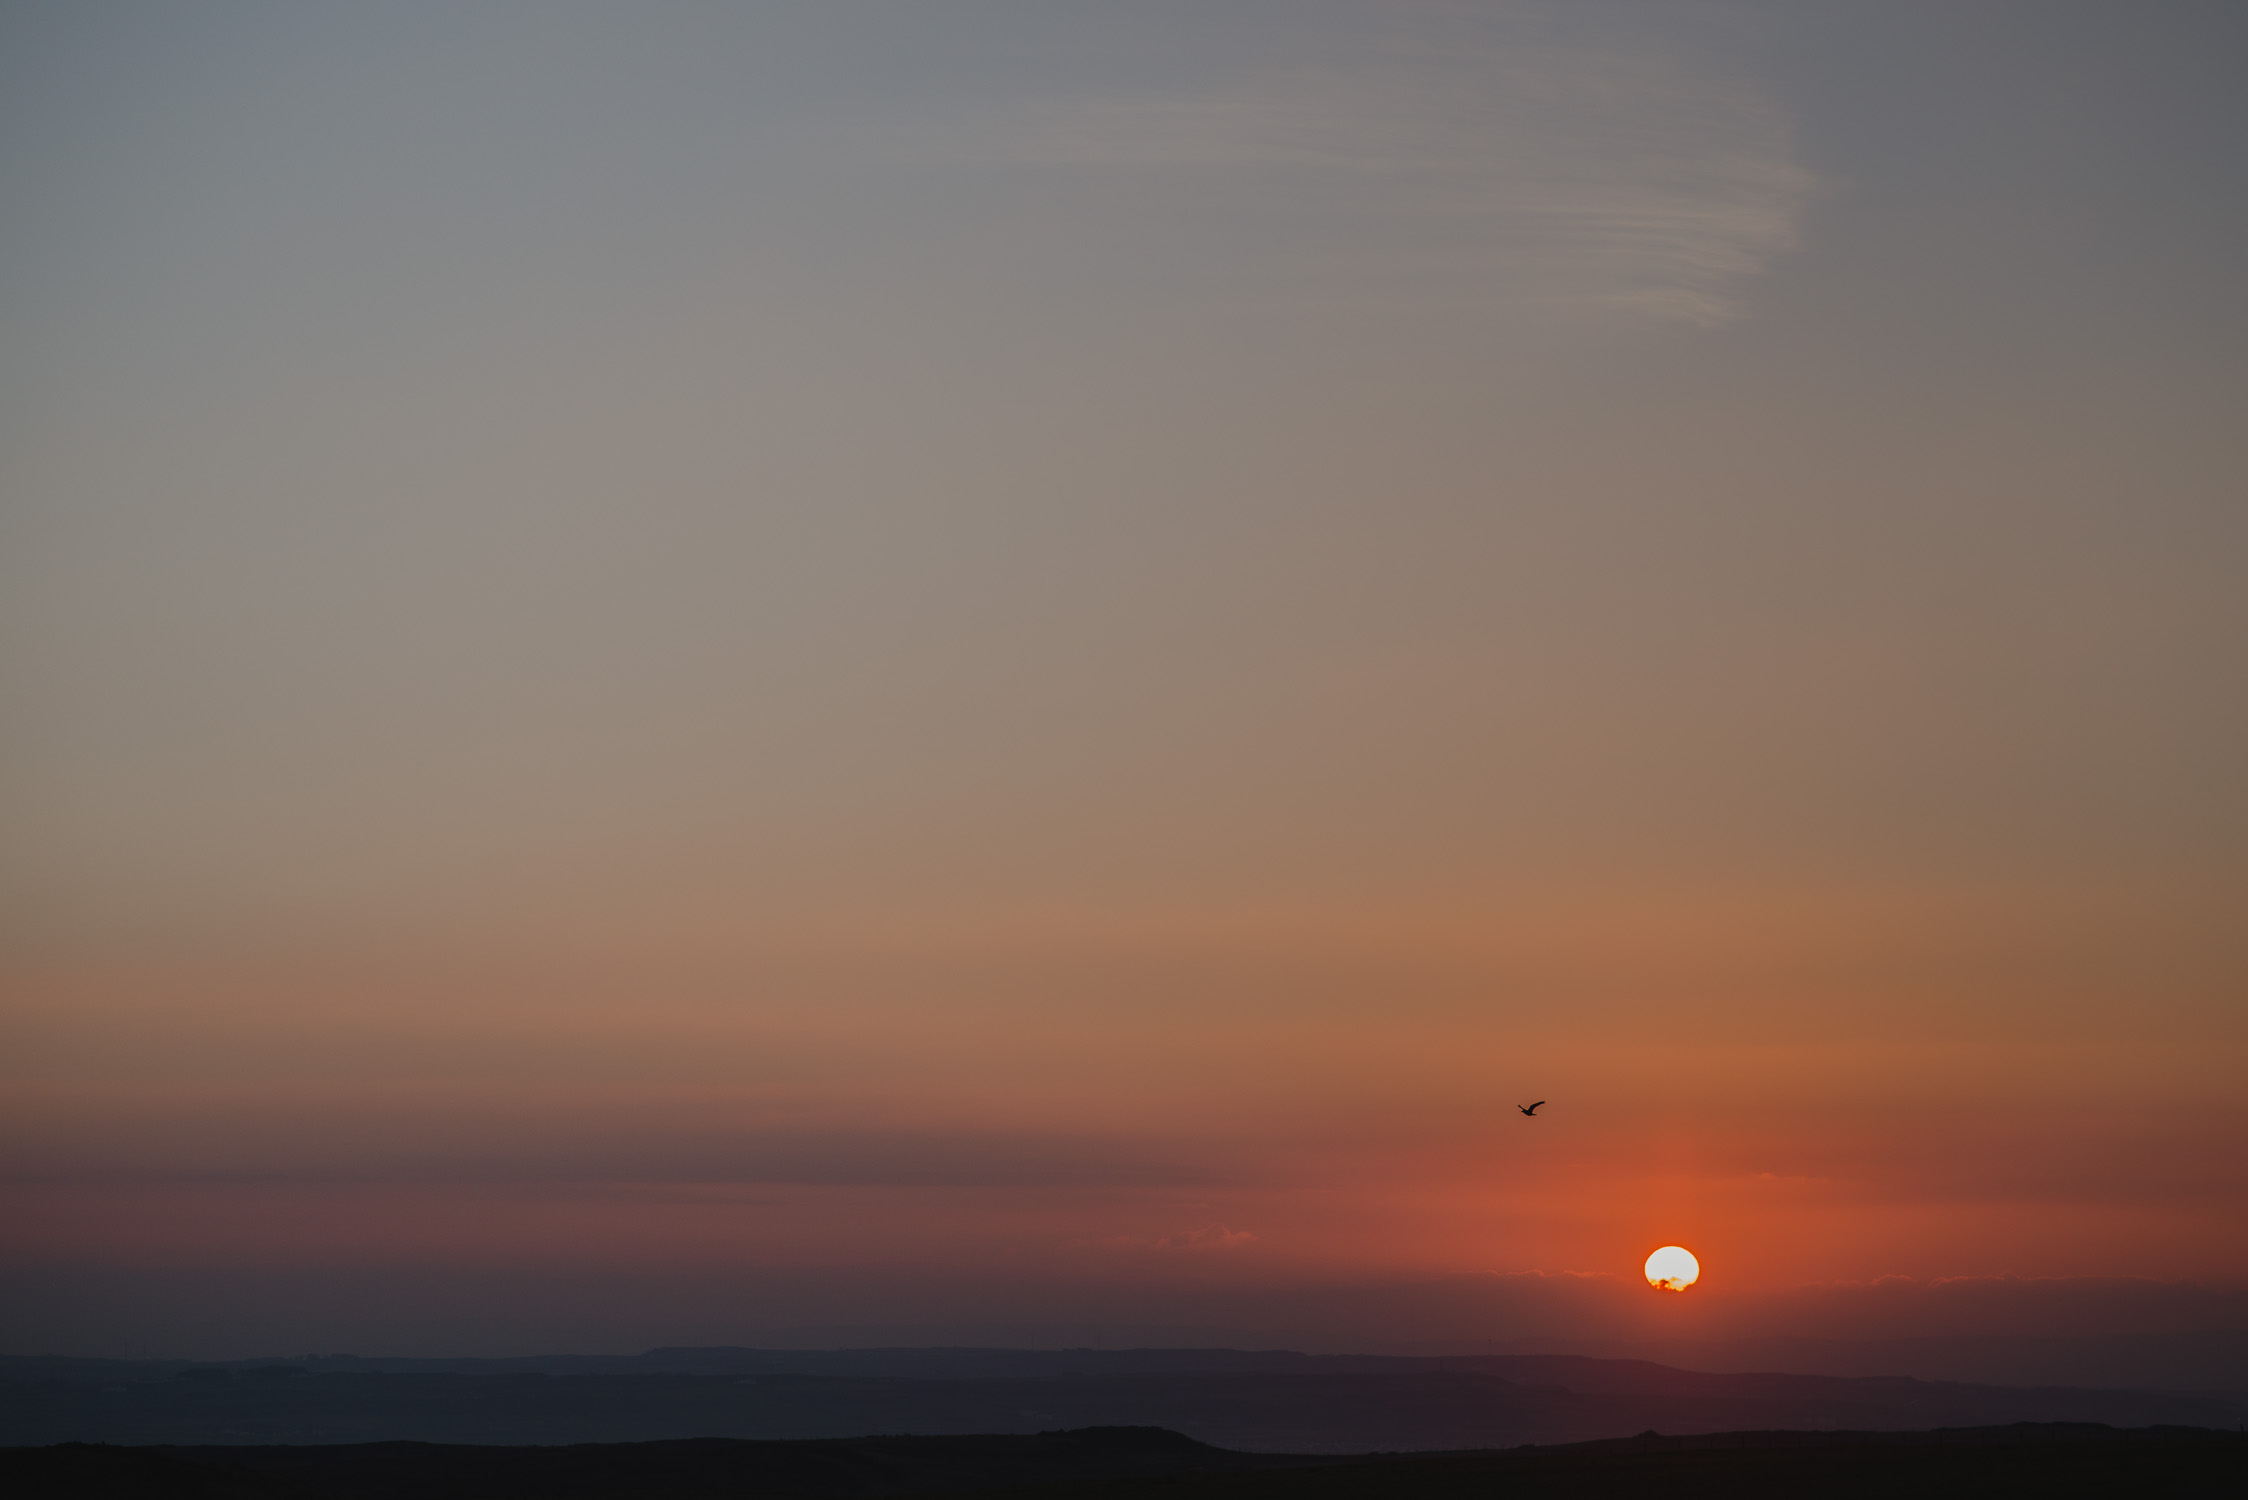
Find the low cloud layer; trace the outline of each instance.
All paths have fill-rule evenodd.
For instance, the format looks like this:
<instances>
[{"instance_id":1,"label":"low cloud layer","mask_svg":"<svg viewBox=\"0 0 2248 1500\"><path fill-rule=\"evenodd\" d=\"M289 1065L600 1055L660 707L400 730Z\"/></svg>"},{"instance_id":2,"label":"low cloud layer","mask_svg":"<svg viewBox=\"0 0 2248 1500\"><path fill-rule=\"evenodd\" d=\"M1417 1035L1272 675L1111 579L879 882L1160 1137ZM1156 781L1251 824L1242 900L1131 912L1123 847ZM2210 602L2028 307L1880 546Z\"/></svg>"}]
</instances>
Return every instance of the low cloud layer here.
<instances>
[{"instance_id":1,"label":"low cloud layer","mask_svg":"<svg viewBox=\"0 0 2248 1500\"><path fill-rule=\"evenodd\" d=\"M373 1355L515 1355L526 1351L616 1353L679 1345L797 1348L910 1346L1287 1348L1326 1353L1567 1353L1651 1359L1685 1368L2203 1390L2248 1390L2248 1287L2125 1279L2003 1277L1812 1287L1771 1294L1661 1295L1617 1277L1524 1275L1262 1285L1229 1273L1231 1256L1094 1279L1059 1279L1013 1267L918 1271L671 1269L658 1276L619 1267L467 1269L428 1266L150 1269L16 1265L0 1298L1 1351L238 1358L315 1350Z\"/></svg>"}]
</instances>

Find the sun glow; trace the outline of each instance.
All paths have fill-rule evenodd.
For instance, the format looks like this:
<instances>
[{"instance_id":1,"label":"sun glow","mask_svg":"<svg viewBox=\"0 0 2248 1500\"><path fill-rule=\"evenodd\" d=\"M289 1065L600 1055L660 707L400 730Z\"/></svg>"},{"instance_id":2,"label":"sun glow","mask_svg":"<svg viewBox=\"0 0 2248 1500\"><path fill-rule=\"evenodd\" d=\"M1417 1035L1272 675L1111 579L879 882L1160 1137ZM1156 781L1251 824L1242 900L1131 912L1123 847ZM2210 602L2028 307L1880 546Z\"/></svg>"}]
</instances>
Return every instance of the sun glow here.
<instances>
[{"instance_id":1,"label":"sun glow","mask_svg":"<svg viewBox=\"0 0 2248 1500\"><path fill-rule=\"evenodd\" d=\"M1645 1274L1651 1286L1664 1291L1682 1292L1698 1280L1700 1267L1697 1258L1682 1246L1668 1245L1654 1251L1645 1262Z\"/></svg>"}]
</instances>

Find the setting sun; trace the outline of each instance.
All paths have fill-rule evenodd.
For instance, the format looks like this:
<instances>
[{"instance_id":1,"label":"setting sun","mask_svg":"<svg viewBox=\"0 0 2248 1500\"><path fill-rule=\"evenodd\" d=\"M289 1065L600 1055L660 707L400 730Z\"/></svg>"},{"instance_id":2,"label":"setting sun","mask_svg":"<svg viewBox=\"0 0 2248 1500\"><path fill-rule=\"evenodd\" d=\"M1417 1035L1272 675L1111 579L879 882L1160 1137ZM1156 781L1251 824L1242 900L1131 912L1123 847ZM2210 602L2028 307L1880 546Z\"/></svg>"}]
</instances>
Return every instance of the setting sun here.
<instances>
[{"instance_id":1,"label":"setting sun","mask_svg":"<svg viewBox=\"0 0 2248 1500\"><path fill-rule=\"evenodd\" d=\"M1655 1250L1645 1262L1645 1274L1650 1284L1660 1290L1681 1292L1695 1283L1699 1276L1699 1263L1695 1256L1683 1247L1668 1245Z\"/></svg>"}]
</instances>

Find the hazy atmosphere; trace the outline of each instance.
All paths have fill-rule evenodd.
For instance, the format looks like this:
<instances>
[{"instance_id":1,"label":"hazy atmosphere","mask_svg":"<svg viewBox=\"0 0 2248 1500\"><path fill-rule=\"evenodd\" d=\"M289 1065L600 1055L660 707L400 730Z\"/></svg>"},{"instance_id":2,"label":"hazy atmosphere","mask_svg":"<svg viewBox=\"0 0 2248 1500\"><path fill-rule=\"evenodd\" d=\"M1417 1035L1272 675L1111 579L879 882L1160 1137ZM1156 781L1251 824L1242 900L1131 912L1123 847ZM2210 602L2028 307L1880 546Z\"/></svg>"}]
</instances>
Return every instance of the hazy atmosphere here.
<instances>
[{"instance_id":1,"label":"hazy atmosphere","mask_svg":"<svg viewBox=\"0 0 2248 1500\"><path fill-rule=\"evenodd\" d=\"M1340 1350L1637 1349L1744 1341L2071 1337L2129 1351L2248 1324L2248 56L2238 4L650 3L522 4L0 4L0 1352L196 1357L636 1351L656 1344L1229 1343ZM1666 1243L1701 1259L1693 1296L1651 1292L1639 1267Z\"/></svg>"}]
</instances>

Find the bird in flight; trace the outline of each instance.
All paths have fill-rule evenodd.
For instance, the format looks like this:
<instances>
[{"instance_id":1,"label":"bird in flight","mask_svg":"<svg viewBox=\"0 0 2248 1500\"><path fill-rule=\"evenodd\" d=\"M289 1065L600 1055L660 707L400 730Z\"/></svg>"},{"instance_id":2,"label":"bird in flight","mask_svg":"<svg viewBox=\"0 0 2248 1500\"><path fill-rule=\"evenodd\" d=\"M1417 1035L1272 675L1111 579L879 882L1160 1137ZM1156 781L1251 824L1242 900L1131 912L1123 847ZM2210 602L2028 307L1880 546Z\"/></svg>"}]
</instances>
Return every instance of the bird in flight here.
<instances>
[{"instance_id":1,"label":"bird in flight","mask_svg":"<svg viewBox=\"0 0 2248 1500\"><path fill-rule=\"evenodd\" d=\"M1548 1101L1541 1100L1528 1105L1517 1105L1519 1112L1528 1117L1534 1117L1536 1110Z\"/></svg>"}]
</instances>

